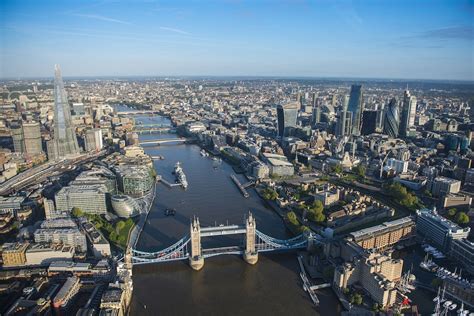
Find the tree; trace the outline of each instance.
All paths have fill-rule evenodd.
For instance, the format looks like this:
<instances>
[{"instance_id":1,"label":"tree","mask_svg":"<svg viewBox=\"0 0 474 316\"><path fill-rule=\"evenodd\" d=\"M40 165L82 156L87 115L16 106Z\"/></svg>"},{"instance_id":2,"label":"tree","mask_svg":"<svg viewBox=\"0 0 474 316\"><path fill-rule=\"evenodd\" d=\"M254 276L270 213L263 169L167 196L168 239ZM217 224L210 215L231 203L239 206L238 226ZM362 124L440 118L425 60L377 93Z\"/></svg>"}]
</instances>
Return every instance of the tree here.
<instances>
[{"instance_id":1,"label":"tree","mask_svg":"<svg viewBox=\"0 0 474 316\"><path fill-rule=\"evenodd\" d=\"M71 212L71 214L75 217L80 217L84 215L84 213L80 208L74 207L73 208Z\"/></svg>"},{"instance_id":2,"label":"tree","mask_svg":"<svg viewBox=\"0 0 474 316\"><path fill-rule=\"evenodd\" d=\"M352 168L352 170L355 174L361 178L364 178L366 173L366 167L360 164Z\"/></svg>"},{"instance_id":3,"label":"tree","mask_svg":"<svg viewBox=\"0 0 474 316\"><path fill-rule=\"evenodd\" d=\"M311 207L311 211L316 212L322 212L324 207L323 206L322 202L320 200L316 200L312 203Z\"/></svg>"},{"instance_id":4,"label":"tree","mask_svg":"<svg viewBox=\"0 0 474 316\"><path fill-rule=\"evenodd\" d=\"M118 223L117 221L116 228L116 233L119 234L120 234L120 232L125 226L125 222L123 221L119 221Z\"/></svg>"},{"instance_id":5,"label":"tree","mask_svg":"<svg viewBox=\"0 0 474 316\"><path fill-rule=\"evenodd\" d=\"M463 225L468 224L470 220L468 215L464 212L460 212L456 214L455 220L457 224Z\"/></svg>"},{"instance_id":6,"label":"tree","mask_svg":"<svg viewBox=\"0 0 474 316\"><path fill-rule=\"evenodd\" d=\"M296 214L292 211L286 214L287 219L290 223L294 225L298 225L298 222Z\"/></svg>"},{"instance_id":7,"label":"tree","mask_svg":"<svg viewBox=\"0 0 474 316\"><path fill-rule=\"evenodd\" d=\"M457 209L455 208L450 208L448 211L448 216L450 217L454 217L456 214L457 213Z\"/></svg>"},{"instance_id":8,"label":"tree","mask_svg":"<svg viewBox=\"0 0 474 316\"><path fill-rule=\"evenodd\" d=\"M270 188L266 188L262 191L262 195L265 200L276 200L278 197L278 193L274 190Z\"/></svg>"},{"instance_id":9,"label":"tree","mask_svg":"<svg viewBox=\"0 0 474 316\"><path fill-rule=\"evenodd\" d=\"M363 301L363 300L362 296L358 293L353 293L350 298L350 302L353 304L357 305L361 305Z\"/></svg>"},{"instance_id":10,"label":"tree","mask_svg":"<svg viewBox=\"0 0 474 316\"><path fill-rule=\"evenodd\" d=\"M337 174L341 174L343 171L342 166L340 165L335 165L332 169L333 172Z\"/></svg>"}]
</instances>

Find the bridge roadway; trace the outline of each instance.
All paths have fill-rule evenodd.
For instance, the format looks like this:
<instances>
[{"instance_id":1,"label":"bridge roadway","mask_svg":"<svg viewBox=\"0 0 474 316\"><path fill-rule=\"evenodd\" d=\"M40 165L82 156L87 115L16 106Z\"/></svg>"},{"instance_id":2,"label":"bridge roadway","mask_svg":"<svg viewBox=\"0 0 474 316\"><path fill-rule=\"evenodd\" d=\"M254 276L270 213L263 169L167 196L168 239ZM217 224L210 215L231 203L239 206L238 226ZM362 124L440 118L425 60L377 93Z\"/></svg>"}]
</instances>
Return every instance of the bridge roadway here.
<instances>
[{"instance_id":1,"label":"bridge roadway","mask_svg":"<svg viewBox=\"0 0 474 316\"><path fill-rule=\"evenodd\" d=\"M226 235L241 234L245 234L246 230L245 226L241 225L230 225L228 226L206 227L201 228L201 237L220 236Z\"/></svg>"},{"instance_id":2,"label":"bridge roadway","mask_svg":"<svg viewBox=\"0 0 474 316\"><path fill-rule=\"evenodd\" d=\"M138 144L142 145L155 144L156 144L173 143L184 143L188 141L186 138L168 138L170 139L165 139L147 140L142 141Z\"/></svg>"},{"instance_id":3,"label":"bridge roadway","mask_svg":"<svg viewBox=\"0 0 474 316\"><path fill-rule=\"evenodd\" d=\"M117 112L117 115L134 115L151 114L160 114L160 111L150 110L138 110L136 111L123 111Z\"/></svg>"}]
</instances>

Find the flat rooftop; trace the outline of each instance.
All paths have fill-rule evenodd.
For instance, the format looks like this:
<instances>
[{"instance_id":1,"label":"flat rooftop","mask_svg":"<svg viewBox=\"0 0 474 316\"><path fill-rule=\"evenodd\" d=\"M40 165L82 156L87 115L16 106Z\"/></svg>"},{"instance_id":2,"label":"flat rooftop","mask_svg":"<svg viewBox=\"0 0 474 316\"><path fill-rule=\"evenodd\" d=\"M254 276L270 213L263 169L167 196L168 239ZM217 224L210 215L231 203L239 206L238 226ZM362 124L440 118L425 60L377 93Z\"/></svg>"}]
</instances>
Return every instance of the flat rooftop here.
<instances>
[{"instance_id":1,"label":"flat rooftop","mask_svg":"<svg viewBox=\"0 0 474 316\"><path fill-rule=\"evenodd\" d=\"M349 234L355 239L353 240L357 241L366 237L372 236L390 230L407 225L414 225L415 223L412 217L408 216L393 221L387 222L382 223L382 224L370 227L357 231L351 233Z\"/></svg>"}]
</instances>

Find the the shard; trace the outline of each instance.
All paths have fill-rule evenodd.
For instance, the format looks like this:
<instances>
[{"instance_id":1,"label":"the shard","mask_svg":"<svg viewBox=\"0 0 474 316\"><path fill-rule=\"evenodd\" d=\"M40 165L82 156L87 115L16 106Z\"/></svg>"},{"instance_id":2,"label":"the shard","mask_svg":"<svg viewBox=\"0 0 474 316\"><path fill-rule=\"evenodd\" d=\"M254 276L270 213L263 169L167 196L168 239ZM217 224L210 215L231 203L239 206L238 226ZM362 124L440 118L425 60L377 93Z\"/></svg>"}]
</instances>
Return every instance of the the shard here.
<instances>
[{"instance_id":1,"label":"the shard","mask_svg":"<svg viewBox=\"0 0 474 316\"><path fill-rule=\"evenodd\" d=\"M60 159L78 155L80 151L71 117L71 111L61 74L60 66L55 64L55 66L54 99L55 97L54 128L53 151L50 155L50 159Z\"/></svg>"}]
</instances>

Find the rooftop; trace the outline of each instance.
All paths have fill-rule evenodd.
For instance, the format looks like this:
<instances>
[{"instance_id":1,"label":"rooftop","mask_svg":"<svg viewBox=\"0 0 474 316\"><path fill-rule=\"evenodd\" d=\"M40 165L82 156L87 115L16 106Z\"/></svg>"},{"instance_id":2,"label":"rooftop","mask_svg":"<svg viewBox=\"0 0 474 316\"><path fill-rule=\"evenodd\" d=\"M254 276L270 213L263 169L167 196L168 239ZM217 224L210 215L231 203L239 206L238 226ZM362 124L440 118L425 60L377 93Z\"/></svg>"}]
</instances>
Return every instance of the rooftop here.
<instances>
[{"instance_id":1,"label":"rooftop","mask_svg":"<svg viewBox=\"0 0 474 316\"><path fill-rule=\"evenodd\" d=\"M393 221L387 222L382 223L382 224L370 227L357 231L350 233L350 234L356 241L367 236L371 236L376 234L381 233L386 230L389 230L406 225L414 224L413 218L409 216L408 217L404 217Z\"/></svg>"}]
</instances>

